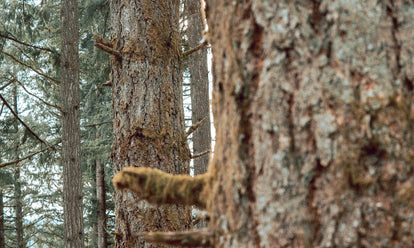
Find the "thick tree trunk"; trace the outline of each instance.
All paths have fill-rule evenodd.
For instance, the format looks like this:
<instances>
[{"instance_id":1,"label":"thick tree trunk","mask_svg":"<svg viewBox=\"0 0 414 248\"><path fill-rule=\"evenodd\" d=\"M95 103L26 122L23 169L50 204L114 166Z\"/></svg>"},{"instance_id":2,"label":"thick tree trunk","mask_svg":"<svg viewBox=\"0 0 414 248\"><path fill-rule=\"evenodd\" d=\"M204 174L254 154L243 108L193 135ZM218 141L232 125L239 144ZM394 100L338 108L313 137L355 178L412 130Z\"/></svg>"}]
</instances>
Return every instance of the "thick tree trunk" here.
<instances>
[{"instance_id":1,"label":"thick tree trunk","mask_svg":"<svg viewBox=\"0 0 414 248\"><path fill-rule=\"evenodd\" d=\"M215 63L214 110L217 135L214 160L210 170L213 180L208 208L212 216L210 227L218 233L214 247L412 247L414 240L414 201L412 195L414 178L412 162L414 158L414 124L413 69L412 50L414 46L413 5L405 1L355 1L351 3L344 1L229 1L209 0L208 5L208 20Z\"/></svg>"},{"instance_id":2,"label":"thick tree trunk","mask_svg":"<svg viewBox=\"0 0 414 248\"><path fill-rule=\"evenodd\" d=\"M188 59L188 65L190 73L191 87L191 98L192 120L192 124L202 121L201 125L195 130L192 137L193 145L193 155L200 154L210 150L211 142L209 96L209 82L208 77L207 54L206 49L202 49L190 55ZM197 47L202 39L202 34L204 27L201 12L201 5L200 1L194 0L186 0L185 6L187 10L186 12L188 17L188 43L190 48ZM198 175L206 172L210 153L205 153L204 155L194 158L194 174Z\"/></svg>"},{"instance_id":3,"label":"thick tree trunk","mask_svg":"<svg viewBox=\"0 0 414 248\"><path fill-rule=\"evenodd\" d=\"M64 235L65 247L69 248L80 248L84 246L83 239L83 223L82 200L82 184L81 155L79 101L79 63L78 46L79 42L78 5L76 0L64 0L62 3L62 27L61 78L62 123L62 155L63 177L64 220Z\"/></svg>"},{"instance_id":4,"label":"thick tree trunk","mask_svg":"<svg viewBox=\"0 0 414 248\"><path fill-rule=\"evenodd\" d=\"M111 47L116 51L112 57L112 71L111 76L112 82L114 125L114 136L112 158L116 173L126 166L139 166L157 168L175 174L189 174L188 162L190 154L186 141L182 100L181 64L178 29L179 17L179 1L174 0L158 1L141 0L120 2L113 0L111 4L111 18L112 34ZM137 204L137 197L130 193L117 191L115 195L116 209L116 232L115 247L151 247L136 235L140 232L160 230L168 231L185 229L189 223L191 213L185 208L173 206L154 207L144 203Z\"/></svg>"},{"instance_id":5,"label":"thick tree trunk","mask_svg":"<svg viewBox=\"0 0 414 248\"><path fill-rule=\"evenodd\" d=\"M96 185L97 207L97 220L98 248L107 248L106 220L106 195L104 171L104 167L101 163L99 159L95 160L96 172Z\"/></svg>"}]
</instances>

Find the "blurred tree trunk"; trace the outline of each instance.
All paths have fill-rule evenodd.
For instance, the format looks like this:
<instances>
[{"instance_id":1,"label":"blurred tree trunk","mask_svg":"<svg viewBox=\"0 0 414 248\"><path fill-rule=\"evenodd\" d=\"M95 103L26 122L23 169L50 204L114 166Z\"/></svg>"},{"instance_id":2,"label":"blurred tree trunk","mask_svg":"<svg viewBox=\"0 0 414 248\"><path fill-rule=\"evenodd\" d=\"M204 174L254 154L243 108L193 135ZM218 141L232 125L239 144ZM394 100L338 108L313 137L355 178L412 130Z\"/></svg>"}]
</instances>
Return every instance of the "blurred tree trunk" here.
<instances>
[{"instance_id":1,"label":"blurred tree trunk","mask_svg":"<svg viewBox=\"0 0 414 248\"><path fill-rule=\"evenodd\" d=\"M215 247L412 247L414 240L414 166L414 99L413 95L414 65L413 55L414 39L414 5L408 1L323 1L234 1L208 0L208 21L215 64L214 107L214 119L217 133L214 159L210 171L213 180L207 208L211 214L210 228L216 230Z\"/></svg>"},{"instance_id":2,"label":"blurred tree trunk","mask_svg":"<svg viewBox=\"0 0 414 248\"><path fill-rule=\"evenodd\" d=\"M16 247L21 248L25 247L24 241L23 218L23 208L22 197L20 173L20 167L17 162L14 169L14 200L15 214L16 236ZM19 134L19 122L16 117L13 125L14 125L15 138L14 143L14 160L19 159L19 141L20 143ZM17 114L19 113L17 105L18 100L17 91L17 83L14 83L13 88L13 111Z\"/></svg>"},{"instance_id":3,"label":"blurred tree trunk","mask_svg":"<svg viewBox=\"0 0 414 248\"><path fill-rule=\"evenodd\" d=\"M78 52L79 36L78 9L78 4L77 0L64 0L62 3L62 22L61 26L62 34L61 71L61 88L62 114L62 152L63 180L64 218L64 239L66 248L79 248L84 247L83 236L82 188L81 151L80 135L79 94L79 56Z\"/></svg>"},{"instance_id":4,"label":"blurred tree trunk","mask_svg":"<svg viewBox=\"0 0 414 248\"><path fill-rule=\"evenodd\" d=\"M98 248L107 248L106 222L106 199L105 178L104 167L101 163L99 158L95 160L96 172L96 186L97 208L97 222L98 244Z\"/></svg>"},{"instance_id":5,"label":"blurred tree trunk","mask_svg":"<svg viewBox=\"0 0 414 248\"><path fill-rule=\"evenodd\" d=\"M188 65L190 73L191 89L191 98L192 120L193 124L203 120L201 124L194 132L192 137L193 145L193 155L199 154L210 150L211 144L210 118L209 97L208 65L207 64L207 52L205 48L199 50L188 57ZM201 6L200 1L186 0L185 6L188 19L188 44L191 49L197 47L202 39L202 34L204 27L201 12ZM199 157L194 158L194 174L201 174L206 172L210 154L207 153Z\"/></svg>"},{"instance_id":6,"label":"blurred tree trunk","mask_svg":"<svg viewBox=\"0 0 414 248\"><path fill-rule=\"evenodd\" d=\"M114 134L112 158L116 173L126 166L139 166L157 168L175 174L188 174L190 154L186 141L182 97L182 84L179 28L179 1L173 0L159 1L139 0L122 2L113 0L110 5L112 34L110 46L117 52L111 57L112 70L111 74L113 98ZM118 191L115 195L116 210L115 247L158 247L153 246L137 236L138 232L161 230L168 231L183 230L188 227L191 215L187 208L172 206L154 207L142 202L136 205L137 197L131 193Z\"/></svg>"}]
</instances>

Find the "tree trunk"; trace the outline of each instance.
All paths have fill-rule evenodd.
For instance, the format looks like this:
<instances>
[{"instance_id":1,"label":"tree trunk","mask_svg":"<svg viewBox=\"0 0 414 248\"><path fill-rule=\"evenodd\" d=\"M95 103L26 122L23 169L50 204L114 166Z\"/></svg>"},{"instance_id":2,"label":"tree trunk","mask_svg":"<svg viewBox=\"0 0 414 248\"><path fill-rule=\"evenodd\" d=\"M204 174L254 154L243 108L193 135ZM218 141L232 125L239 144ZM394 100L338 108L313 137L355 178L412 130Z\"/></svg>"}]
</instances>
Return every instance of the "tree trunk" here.
<instances>
[{"instance_id":1,"label":"tree trunk","mask_svg":"<svg viewBox=\"0 0 414 248\"><path fill-rule=\"evenodd\" d=\"M202 121L201 125L194 131L192 139L193 143L193 156L210 150L211 142L209 96L209 82L208 77L207 54L206 49L202 49L190 55L188 59L188 63L191 79L191 98L192 120L192 124ZM186 5L188 20L188 43L190 48L197 47L202 39L202 34L204 27L201 12L201 6L200 1L192 0L186 0ZM194 174L196 175L201 174L206 172L209 159L209 152L199 157L194 158Z\"/></svg>"},{"instance_id":2,"label":"tree trunk","mask_svg":"<svg viewBox=\"0 0 414 248\"><path fill-rule=\"evenodd\" d=\"M24 241L23 218L23 210L22 197L20 173L20 166L16 162L14 170L14 194L15 214L16 236L16 247L21 248L25 247ZM19 159L19 141L20 143L19 134L19 123L17 119L15 119L14 124L15 139L14 142L14 160ZM17 106L18 99L17 94L17 83L15 83L13 87L13 109L17 116L19 112Z\"/></svg>"},{"instance_id":3,"label":"tree trunk","mask_svg":"<svg viewBox=\"0 0 414 248\"><path fill-rule=\"evenodd\" d=\"M83 239L83 223L82 200L82 185L81 154L80 132L79 97L79 60L78 49L79 39L78 6L76 0L64 0L62 3L62 24L61 28L62 32L61 73L61 90L62 112L62 155L63 177L64 220L64 235L65 247L80 248L84 246Z\"/></svg>"},{"instance_id":4,"label":"tree trunk","mask_svg":"<svg viewBox=\"0 0 414 248\"><path fill-rule=\"evenodd\" d=\"M213 179L210 195L211 228L218 234L214 247L411 247L414 241L413 188L414 131L413 82L414 78L412 52L414 45L413 4L405 1L355 1L351 4L345 1L229 1L209 0L207 13L216 72L214 91L214 118L217 134L214 160L210 170Z\"/></svg>"},{"instance_id":5,"label":"tree trunk","mask_svg":"<svg viewBox=\"0 0 414 248\"><path fill-rule=\"evenodd\" d=\"M96 173L96 183L97 205L97 222L98 244L98 248L106 248L107 246L106 223L106 195L104 171L104 167L101 163L99 159L97 159L96 161L95 159Z\"/></svg>"},{"instance_id":6,"label":"tree trunk","mask_svg":"<svg viewBox=\"0 0 414 248\"><path fill-rule=\"evenodd\" d=\"M178 33L179 15L179 1L172 0L160 1L141 0L120 2L113 0L111 4L111 15L112 37L110 45L115 52L111 59L112 69L111 77L112 81L114 125L114 136L112 158L116 173L127 165L157 168L175 174L189 174L188 162L190 154L186 141L182 100L182 85L180 49L180 37ZM115 247L151 247L136 235L140 232L159 230L182 230L188 227L191 215L187 208L172 206L154 207L144 203L136 204L137 197L127 192L120 192L115 193L116 211L116 230Z\"/></svg>"},{"instance_id":7,"label":"tree trunk","mask_svg":"<svg viewBox=\"0 0 414 248\"><path fill-rule=\"evenodd\" d=\"M4 217L4 210L3 191L4 190L0 189L0 248L5 248L5 240Z\"/></svg>"}]
</instances>

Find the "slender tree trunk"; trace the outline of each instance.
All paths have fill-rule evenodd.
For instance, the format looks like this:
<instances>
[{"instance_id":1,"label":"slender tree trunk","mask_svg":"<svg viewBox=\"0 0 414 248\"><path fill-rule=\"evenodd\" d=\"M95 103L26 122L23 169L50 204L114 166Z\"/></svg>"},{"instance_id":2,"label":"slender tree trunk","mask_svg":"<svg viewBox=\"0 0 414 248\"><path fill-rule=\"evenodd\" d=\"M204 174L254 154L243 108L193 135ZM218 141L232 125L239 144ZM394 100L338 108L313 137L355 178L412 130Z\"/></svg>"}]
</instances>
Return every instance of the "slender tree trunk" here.
<instances>
[{"instance_id":1,"label":"slender tree trunk","mask_svg":"<svg viewBox=\"0 0 414 248\"><path fill-rule=\"evenodd\" d=\"M78 46L79 42L78 5L77 0L64 0L62 3L62 34L61 71L61 88L62 114L62 151L64 210L64 233L65 247L80 248L84 246L83 237L82 187L81 152L80 136L79 93L79 63Z\"/></svg>"},{"instance_id":2,"label":"slender tree trunk","mask_svg":"<svg viewBox=\"0 0 414 248\"><path fill-rule=\"evenodd\" d=\"M234 1L208 0L208 20L215 63L214 110L217 135L214 160L210 171L213 179L211 187L211 202L208 207L212 217L210 226L217 235L215 247L412 247L414 240L413 160L414 132L413 82L414 76L412 53L414 34L414 4L405 1L322 1Z\"/></svg>"},{"instance_id":3,"label":"slender tree trunk","mask_svg":"<svg viewBox=\"0 0 414 248\"><path fill-rule=\"evenodd\" d=\"M15 214L16 236L16 247L21 248L25 247L24 241L23 218L22 194L21 190L20 173L20 167L16 162L14 170L14 184ZM15 119L14 124L15 137L14 156L14 160L17 160L19 157L19 141L18 135L19 127L19 123L17 119ZM18 103L17 90L17 84L14 84L13 89L13 109L16 114L18 114L17 101Z\"/></svg>"},{"instance_id":4,"label":"slender tree trunk","mask_svg":"<svg viewBox=\"0 0 414 248\"><path fill-rule=\"evenodd\" d=\"M203 120L201 124L193 134L193 156L210 150L211 142L209 96L209 82L208 77L207 54L206 49L202 49L189 56L188 63L191 79L191 97L192 119L193 124ZM188 43L190 48L197 47L202 39L202 33L204 29L204 26L201 13L201 5L200 1L192 0L186 0L186 5L188 20ZM198 175L206 172L209 159L209 152L199 157L194 158L194 174Z\"/></svg>"},{"instance_id":5,"label":"slender tree trunk","mask_svg":"<svg viewBox=\"0 0 414 248\"><path fill-rule=\"evenodd\" d=\"M4 206L3 195L4 197L3 191L4 190L0 189L0 248L5 248L5 241L4 218Z\"/></svg>"},{"instance_id":6,"label":"slender tree trunk","mask_svg":"<svg viewBox=\"0 0 414 248\"><path fill-rule=\"evenodd\" d=\"M156 168L175 174L189 174L188 162L190 154L186 141L182 100L182 83L180 49L180 38L178 33L179 15L179 1L174 0L158 1L143 0L127 1L122 2L111 0L112 46L120 54L112 56L112 82L114 125L114 137L112 155L116 173L126 166L140 166ZM161 230L167 231L182 230L188 227L191 215L187 208L172 206L155 207L149 206L143 202L137 203L137 198L132 193L119 191L115 193L116 211L116 232L115 247L152 247L137 236L138 232Z\"/></svg>"},{"instance_id":7,"label":"slender tree trunk","mask_svg":"<svg viewBox=\"0 0 414 248\"><path fill-rule=\"evenodd\" d=\"M98 244L98 248L107 248L106 222L106 195L105 197L106 191L105 186L104 167L101 163L99 159L95 160L96 172L96 186L97 208L97 222Z\"/></svg>"}]
</instances>

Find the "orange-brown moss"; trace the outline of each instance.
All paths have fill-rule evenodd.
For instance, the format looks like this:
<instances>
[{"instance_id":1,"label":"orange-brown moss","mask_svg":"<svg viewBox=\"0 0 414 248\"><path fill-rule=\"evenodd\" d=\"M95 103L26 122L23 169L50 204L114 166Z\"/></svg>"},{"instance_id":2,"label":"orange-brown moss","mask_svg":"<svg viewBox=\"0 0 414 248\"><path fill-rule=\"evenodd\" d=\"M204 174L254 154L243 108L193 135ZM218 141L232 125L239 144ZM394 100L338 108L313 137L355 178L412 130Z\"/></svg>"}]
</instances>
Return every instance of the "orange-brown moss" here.
<instances>
[{"instance_id":1,"label":"orange-brown moss","mask_svg":"<svg viewBox=\"0 0 414 248\"><path fill-rule=\"evenodd\" d=\"M173 175L156 169L141 167L127 167L113 177L113 182L114 186L117 190L124 189L129 189L136 193L138 197L154 204L170 204L193 205L202 208L206 208L206 199L202 196L202 192L205 186L209 176L205 174L194 177L187 175Z\"/></svg>"}]
</instances>

